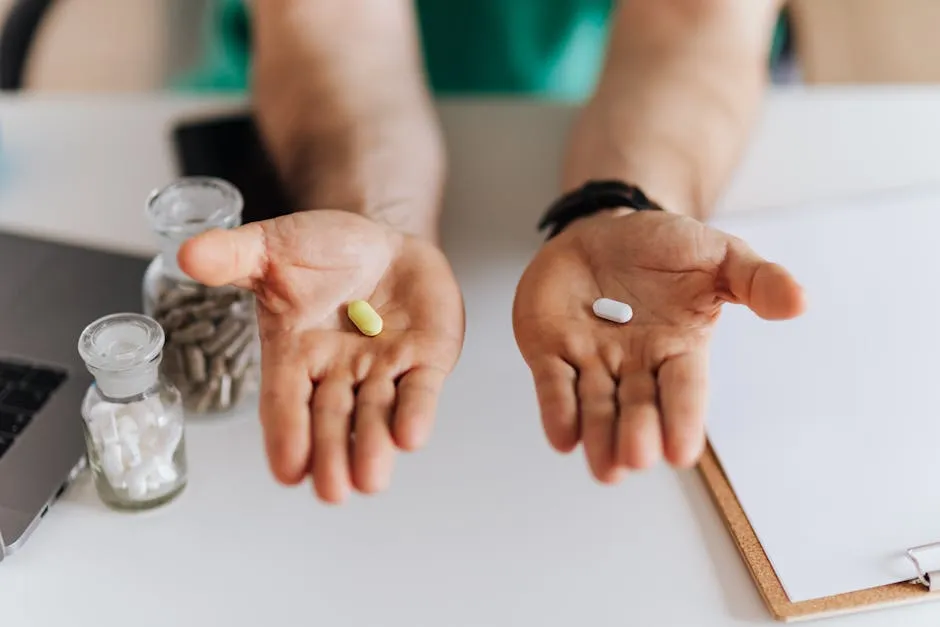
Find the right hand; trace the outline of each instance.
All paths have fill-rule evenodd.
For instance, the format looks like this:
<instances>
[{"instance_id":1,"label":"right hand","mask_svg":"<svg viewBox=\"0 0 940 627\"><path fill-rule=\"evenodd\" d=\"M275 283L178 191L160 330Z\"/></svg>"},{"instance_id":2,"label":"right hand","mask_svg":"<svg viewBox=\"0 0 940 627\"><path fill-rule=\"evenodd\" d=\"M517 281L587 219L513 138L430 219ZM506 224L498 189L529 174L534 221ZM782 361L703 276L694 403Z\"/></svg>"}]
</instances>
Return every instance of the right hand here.
<instances>
[{"instance_id":1,"label":"right hand","mask_svg":"<svg viewBox=\"0 0 940 627\"><path fill-rule=\"evenodd\" d=\"M698 461L705 446L709 341L724 304L742 304L766 320L785 320L801 315L806 305L803 290L786 269L759 256L741 240L691 218L662 211L635 211L620 209L583 217L543 246L525 271L517 288L513 313L515 336L522 355L532 371L546 435L555 449L568 453L581 441L592 474L599 482L614 483L628 470L646 469L663 456L676 467L689 467ZM594 316L591 303L604 296L630 304L634 313L630 324L611 324Z\"/></svg>"},{"instance_id":2,"label":"right hand","mask_svg":"<svg viewBox=\"0 0 940 627\"><path fill-rule=\"evenodd\" d=\"M428 441L442 384L457 362L464 338L464 313L461 293L445 256L433 243L394 230L355 214L330 209L297 213L228 230L213 230L191 239L181 247L178 258L181 269L194 279L209 286L232 284L252 290L256 296L262 355L260 412L270 466L275 477L284 484L298 484L311 473L317 495L326 502L340 503L353 487L364 494L380 491L389 484L396 450L414 450ZM345 316L348 301L366 299L384 319L384 330L377 337L362 336Z\"/></svg>"}]
</instances>

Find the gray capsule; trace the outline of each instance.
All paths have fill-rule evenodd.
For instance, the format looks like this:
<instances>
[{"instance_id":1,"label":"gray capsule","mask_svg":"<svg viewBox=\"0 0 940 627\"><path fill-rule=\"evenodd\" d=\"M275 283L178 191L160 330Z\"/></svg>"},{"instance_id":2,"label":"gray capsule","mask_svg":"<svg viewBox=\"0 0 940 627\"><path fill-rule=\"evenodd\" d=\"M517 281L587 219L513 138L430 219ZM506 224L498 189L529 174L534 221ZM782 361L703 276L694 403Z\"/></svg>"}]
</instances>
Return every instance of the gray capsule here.
<instances>
[{"instance_id":1,"label":"gray capsule","mask_svg":"<svg viewBox=\"0 0 940 627\"><path fill-rule=\"evenodd\" d=\"M171 334L171 339L173 343L182 344L186 344L200 342L209 338L215 333L215 325L208 321L205 320L196 322L176 331Z\"/></svg>"},{"instance_id":2,"label":"gray capsule","mask_svg":"<svg viewBox=\"0 0 940 627\"><path fill-rule=\"evenodd\" d=\"M255 309L256 305L253 295L248 295L251 297L242 299L228 306L228 309L232 315L243 320L254 320L256 315Z\"/></svg>"},{"instance_id":3,"label":"gray capsule","mask_svg":"<svg viewBox=\"0 0 940 627\"><path fill-rule=\"evenodd\" d=\"M226 359L231 359L237 354L253 340L255 335L255 329L253 325L246 325L240 332L223 351L222 353Z\"/></svg>"},{"instance_id":4,"label":"gray capsule","mask_svg":"<svg viewBox=\"0 0 940 627\"><path fill-rule=\"evenodd\" d=\"M169 376L185 371L184 357L179 347L171 345L165 348L161 365L164 372Z\"/></svg>"},{"instance_id":5,"label":"gray capsule","mask_svg":"<svg viewBox=\"0 0 940 627\"><path fill-rule=\"evenodd\" d=\"M203 295L203 291L201 287L197 285L184 284L175 287L164 292L158 300L157 306L158 310L164 313L183 305L198 299Z\"/></svg>"},{"instance_id":6,"label":"gray capsule","mask_svg":"<svg viewBox=\"0 0 940 627\"><path fill-rule=\"evenodd\" d=\"M243 377L232 377L231 400L232 405L239 403L243 395L245 388L245 382Z\"/></svg>"},{"instance_id":7,"label":"gray capsule","mask_svg":"<svg viewBox=\"0 0 940 627\"><path fill-rule=\"evenodd\" d=\"M211 300L207 300L191 306L188 311L192 317L198 320L203 320L211 317L211 312L218 307L217 303Z\"/></svg>"},{"instance_id":8,"label":"gray capsule","mask_svg":"<svg viewBox=\"0 0 940 627\"><path fill-rule=\"evenodd\" d=\"M193 385L186 376L185 373L178 373L171 376L170 379L179 391L185 402L192 390Z\"/></svg>"},{"instance_id":9,"label":"gray capsule","mask_svg":"<svg viewBox=\"0 0 940 627\"><path fill-rule=\"evenodd\" d=\"M234 313L231 305L215 305L213 308L207 311L204 317L217 323L229 317Z\"/></svg>"},{"instance_id":10,"label":"gray capsule","mask_svg":"<svg viewBox=\"0 0 940 627\"><path fill-rule=\"evenodd\" d=\"M234 405L238 403L249 393L255 389L256 385L255 375L250 372L246 372L243 376L237 377L233 376L232 383L232 404Z\"/></svg>"},{"instance_id":11,"label":"gray capsule","mask_svg":"<svg viewBox=\"0 0 940 627\"><path fill-rule=\"evenodd\" d=\"M233 286L220 286L222 287L212 288L208 290L208 298L219 304L231 304L244 297L246 291Z\"/></svg>"},{"instance_id":12,"label":"gray capsule","mask_svg":"<svg viewBox=\"0 0 940 627\"><path fill-rule=\"evenodd\" d=\"M208 377L212 378L216 378L228 373L227 364L223 356L219 355L209 359Z\"/></svg>"},{"instance_id":13,"label":"gray capsule","mask_svg":"<svg viewBox=\"0 0 940 627\"><path fill-rule=\"evenodd\" d=\"M231 405L232 401L232 379L230 375L225 374L217 378L219 382L215 400L215 409L220 411L228 409Z\"/></svg>"},{"instance_id":14,"label":"gray capsule","mask_svg":"<svg viewBox=\"0 0 940 627\"><path fill-rule=\"evenodd\" d=\"M184 349L186 367L186 371L189 380L195 383L200 383L206 380L207 375L206 368L205 357L200 349L195 345L186 345Z\"/></svg>"},{"instance_id":15,"label":"gray capsule","mask_svg":"<svg viewBox=\"0 0 940 627\"><path fill-rule=\"evenodd\" d=\"M195 413L205 413L211 408L216 397L219 384L219 379L212 379L208 381L209 382L195 393L192 400L192 408Z\"/></svg>"},{"instance_id":16,"label":"gray capsule","mask_svg":"<svg viewBox=\"0 0 940 627\"><path fill-rule=\"evenodd\" d=\"M173 309L157 319L166 332L172 332L179 329L181 327L188 321L189 316L186 310L180 309Z\"/></svg>"},{"instance_id":17,"label":"gray capsule","mask_svg":"<svg viewBox=\"0 0 940 627\"><path fill-rule=\"evenodd\" d=\"M232 342L236 339L243 327L243 323L238 320L230 317L219 325L214 336L202 343L202 347L206 354L210 356L214 356L222 351Z\"/></svg>"},{"instance_id":18,"label":"gray capsule","mask_svg":"<svg viewBox=\"0 0 940 627\"><path fill-rule=\"evenodd\" d=\"M253 361L254 353L253 347L248 343L234 356L229 361L229 372L234 377L242 377Z\"/></svg>"}]
</instances>

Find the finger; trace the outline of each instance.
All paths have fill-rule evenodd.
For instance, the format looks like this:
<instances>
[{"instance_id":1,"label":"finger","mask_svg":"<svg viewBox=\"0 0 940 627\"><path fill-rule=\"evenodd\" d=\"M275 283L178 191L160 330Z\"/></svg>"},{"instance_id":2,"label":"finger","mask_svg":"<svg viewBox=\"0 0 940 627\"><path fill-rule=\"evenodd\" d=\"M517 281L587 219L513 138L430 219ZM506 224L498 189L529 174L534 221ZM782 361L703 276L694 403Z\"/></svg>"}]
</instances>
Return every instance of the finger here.
<instances>
[{"instance_id":1,"label":"finger","mask_svg":"<svg viewBox=\"0 0 940 627\"><path fill-rule=\"evenodd\" d=\"M617 428L616 464L638 470L648 468L655 464L661 456L663 444L660 423L660 414L657 402L657 384L652 374L647 371L635 371L621 375L618 391L619 407L619 416Z\"/></svg>"},{"instance_id":2,"label":"finger","mask_svg":"<svg viewBox=\"0 0 940 627\"><path fill-rule=\"evenodd\" d=\"M577 386L584 450L591 472L597 480L603 483L612 483L619 479L620 473L614 462L614 442L616 409L616 386L613 379L604 367L599 364L580 369Z\"/></svg>"},{"instance_id":3,"label":"finger","mask_svg":"<svg viewBox=\"0 0 940 627\"><path fill-rule=\"evenodd\" d=\"M177 260L181 270L195 280L209 286L216 286L228 284L242 284L262 276L266 258L263 228L257 222L229 230L216 229L203 233L188 240L179 248Z\"/></svg>"},{"instance_id":4,"label":"finger","mask_svg":"<svg viewBox=\"0 0 940 627\"><path fill-rule=\"evenodd\" d=\"M313 386L305 368L297 361L295 353L289 350L282 350L279 344L266 344L262 346L259 410L270 468L275 477L284 484L292 485L300 482L308 472L311 450L310 402Z\"/></svg>"},{"instance_id":5,"label":"finger","mask_svg":"<svg viewBox=\"0 0 940 627\"><path fill-rule=\"evenodd\" d=\"M694 465L703 451L705 442L704 415L707 399L707 353L704 349L669 358L663 363L658 372L659 400L663 424L664 448L666 457L670 463L677 467L684 468Z\"/></svg>"},{"instance_id":6,"label":"finger","mask_svg":"<svg viewBox=\"0 0 940 627\"><path fill-rule=\"evenodd\" d=\"M741 239L731 238L728 245L726 255L722 265L722 277L735 301L747 306L759 316L768 320L787 319L800 315L805 308L805 297L801 287L785 268L779 265L762 259Z\"/></svg>"},{"instance_id":7,"label":"finger","mask_svg":"<svg viewBox=\"0 0 940 627\"><path fill-rule=\"evenodd\" d=\"M353 448L352 480L356 489L364 493L374 493L387 488L391 475L396 449L390 430L391 416L394 406L396 392L394 382L387 378L368 379L361 384L356 395L355 421L355 437Z\"/></svg>"},{"instance_id":8,"label":"finger","mask_svg":"<svg viewBox=\"0 0 940 627\"><path fill-rule=\"evenodd\" d=\"M573 450L580 439L576 388L577 372L571 365L559 358L547 358L532 362L530 367L533 377L544 431L551 446L560 452L567 453Z\"/></svg>"},{"instance_id":9,"label":"finger","mask_svg":"<svg viewBox=\"0 0 940 627\"><path fill-rule=\"evenodd\" d=\"M341 503L348 494L350 485L349 452L351 417L354 405L353 383L351 379L334 375L329 375L318 384L313 396L312 406L313 440L313 471L314 487L319 498L328 503Z\"/></svg>"},{"instance_id":10,"label":"finger","mask_svg":"<svg viewBox=\"0 0 940 627\"><path fill-rule=\"evenodd\" d=\"M423 446L429 439L433 426L438 399L446 374L442 369L429 367L420 367L410 371L401 377L397 385L397 405L392 425L394 439L398 447L404 450L415 450Z\"/></svg>"}]
</instances>

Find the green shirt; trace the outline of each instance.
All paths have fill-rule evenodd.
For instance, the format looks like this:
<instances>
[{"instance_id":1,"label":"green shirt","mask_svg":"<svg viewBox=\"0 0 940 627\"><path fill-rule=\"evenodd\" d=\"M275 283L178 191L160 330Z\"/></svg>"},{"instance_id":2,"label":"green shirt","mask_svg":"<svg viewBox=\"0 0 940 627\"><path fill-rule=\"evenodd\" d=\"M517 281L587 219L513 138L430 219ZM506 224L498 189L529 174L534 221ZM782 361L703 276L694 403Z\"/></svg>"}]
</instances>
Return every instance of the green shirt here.
<instances>
[{"instance_id":1,"label":"green shirt","mask_svg":"<svg viewBox=\"0 0 940 627\"><path fill-rule=\"evenodd\" d=\"M415 0L419 18L425 61L431 87L437 95L467 95L478 94L523 95L565 100L580 100L591 92L601 66L607 38L607 22L615 0ZM250 23L241 0L215 0L216 6L203 67L181 81L184 87L209 90L245 90L250 62ZM771 55L776 56L782 44L784 32L781 23Z\"/></svg>"}]
</instances>

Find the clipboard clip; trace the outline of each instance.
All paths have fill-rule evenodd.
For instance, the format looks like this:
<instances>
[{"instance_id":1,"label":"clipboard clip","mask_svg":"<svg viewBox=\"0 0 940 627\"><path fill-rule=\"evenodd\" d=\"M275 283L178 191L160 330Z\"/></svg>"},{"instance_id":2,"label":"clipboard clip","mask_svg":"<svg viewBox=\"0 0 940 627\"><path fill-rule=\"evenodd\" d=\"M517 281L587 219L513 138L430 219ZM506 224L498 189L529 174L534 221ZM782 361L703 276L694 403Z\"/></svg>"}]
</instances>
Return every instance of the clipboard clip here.
<instances>
[{"instance_id":1,"label":"clipboard clip","mask_svg":"<svg viewBox=\"0 0 940 627\"><path fill-rule=\"evenodd\" d=\"M907 556L912 563L918 575L909 583L921 585L931 592L940 591L940 570L929 571L924 569L917 555L927 551L940 550L940 542L931 543L910 548L906 552Z\"/></svg>"}]
</instances>

